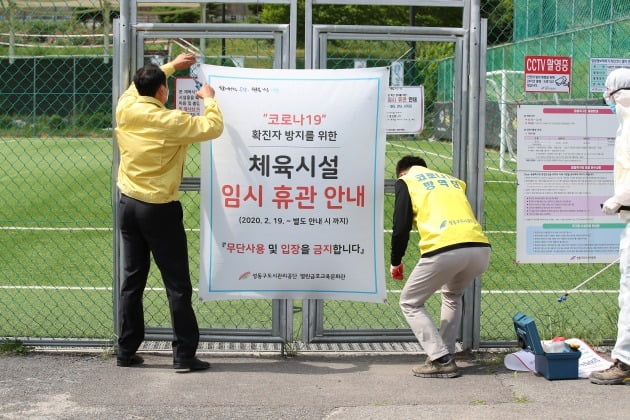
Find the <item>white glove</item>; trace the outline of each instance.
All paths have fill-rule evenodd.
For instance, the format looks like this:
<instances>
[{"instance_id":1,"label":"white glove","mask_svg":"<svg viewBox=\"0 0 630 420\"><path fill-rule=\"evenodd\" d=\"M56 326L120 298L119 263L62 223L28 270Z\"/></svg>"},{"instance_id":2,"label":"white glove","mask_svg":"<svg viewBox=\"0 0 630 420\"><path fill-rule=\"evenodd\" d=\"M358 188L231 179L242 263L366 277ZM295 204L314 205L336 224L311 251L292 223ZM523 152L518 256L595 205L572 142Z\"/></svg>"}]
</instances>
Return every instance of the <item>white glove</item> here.
<instances>
[{"instance_id":1,"label":"white glove","mask_svg":"<svg viewBox=\"0 0 630 420\"><path fill-rule=\"evenodd\" d=\"M616 201L616 197L611 197L604 202L602 206L602 212L608 215L613 215L617 213L622 205L620 203Z\"/></svg>"}]
</instances>

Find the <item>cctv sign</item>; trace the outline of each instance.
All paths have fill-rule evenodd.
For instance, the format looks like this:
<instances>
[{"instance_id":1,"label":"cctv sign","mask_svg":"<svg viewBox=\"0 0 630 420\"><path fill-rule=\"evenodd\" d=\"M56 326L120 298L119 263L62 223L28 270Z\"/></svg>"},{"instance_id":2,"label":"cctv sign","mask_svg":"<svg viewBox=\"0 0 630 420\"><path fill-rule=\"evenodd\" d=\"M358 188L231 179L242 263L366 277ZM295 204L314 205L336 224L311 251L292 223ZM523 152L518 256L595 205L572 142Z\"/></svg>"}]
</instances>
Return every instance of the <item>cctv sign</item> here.
<instances>
[{"instance_id":1,"label":"cctv sign","mask_svg":"<svg viewBox=\"0 0 630 420\"><path fill-rule=\"evenodd\" d=\"M525 73L525 92L560 93L569 93L571 82L571 57L565 56L525 56L525 61L524 65Z\"/></svg>"}]
</instances>

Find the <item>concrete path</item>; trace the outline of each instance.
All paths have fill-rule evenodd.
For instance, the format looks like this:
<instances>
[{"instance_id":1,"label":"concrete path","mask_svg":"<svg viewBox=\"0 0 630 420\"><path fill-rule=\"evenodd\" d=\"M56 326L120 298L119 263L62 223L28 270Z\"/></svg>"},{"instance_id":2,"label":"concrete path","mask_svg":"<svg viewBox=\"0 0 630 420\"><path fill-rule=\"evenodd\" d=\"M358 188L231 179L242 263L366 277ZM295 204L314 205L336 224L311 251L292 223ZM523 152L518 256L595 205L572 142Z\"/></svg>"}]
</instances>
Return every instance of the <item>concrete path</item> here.
<instances>
[{"instance_id":1,"label":"concrete path","mask_svg":"<svg viewBox=\"0 0 630 420\"><path fill-rule=\"evenodd\" d=\"M211 369L203 372L177 373L171 368L171 356L169 352L142 353L146 362L142 367L120 368L115 366L115 357L93 352L33 352L24 356L0 355L0 419L336 419L522 419L568 418L573 419L630 419L630 386L597 386L586 380L549 381L532 373L512 372L503 368L503 355L483 352L458 357L458 365L463 368L463 376L452 379L429 379L413 377L409 368L425 359L421 354L299 353L296 357L284 358L274 353L231 354L201 353L200 357L211 362Z\"/></svg>"}]
</instances>

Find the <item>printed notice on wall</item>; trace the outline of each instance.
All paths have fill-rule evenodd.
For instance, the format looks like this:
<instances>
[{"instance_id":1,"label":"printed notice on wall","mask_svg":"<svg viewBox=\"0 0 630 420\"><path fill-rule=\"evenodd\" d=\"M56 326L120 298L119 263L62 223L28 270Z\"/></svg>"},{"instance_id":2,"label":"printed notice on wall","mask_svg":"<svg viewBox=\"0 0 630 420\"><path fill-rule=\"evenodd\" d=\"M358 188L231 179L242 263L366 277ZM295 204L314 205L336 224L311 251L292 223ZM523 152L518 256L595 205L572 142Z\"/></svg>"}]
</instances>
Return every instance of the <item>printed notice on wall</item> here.
<instances>
[{"instance_id":1,"label":"printed notice on wall","mask_svg":"<svg viewBox=\"0 0 630 420\"><path fill-rule=\"evenodd\" d=\"M616 215L609 216L602 213L600 204L613 195L613 150L618 120L608 107L586 107L529 105L519 107L517 115L517 263L601 263L614 261L618 255L620 233L623 226Z\"/></svg>"},{"instance_id":2,"label":"printed notice on wall","mask_svg":"<svg viewBox=\"0 0 630 420\"><path fill-rule=\"evenodd\" d=\"M201 245L199 297L203 300L248 298L357 300L383 303L386 297L383 245L383 200L386 102L389 74L387 68L370 68L339 70L279 70L234 68L202 65L203 79L213 86L224 117L225 130L219 139L201 144Z\"/></svg>"}]
</instances>

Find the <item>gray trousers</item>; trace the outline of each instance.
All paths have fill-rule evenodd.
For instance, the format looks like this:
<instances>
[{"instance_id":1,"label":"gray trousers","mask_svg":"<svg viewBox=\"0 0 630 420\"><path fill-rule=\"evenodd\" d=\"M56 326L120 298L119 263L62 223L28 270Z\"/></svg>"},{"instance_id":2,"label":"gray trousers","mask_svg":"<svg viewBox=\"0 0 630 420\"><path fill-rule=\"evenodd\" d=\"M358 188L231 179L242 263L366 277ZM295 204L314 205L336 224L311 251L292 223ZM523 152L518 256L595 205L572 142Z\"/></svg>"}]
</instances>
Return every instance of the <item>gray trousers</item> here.
<instances>
[{"instance_id":1,"label":"gray trousers","mask_svg":"<svg viewBox=\"0 0 630 420\"><path fill-rule=\"evenodd\" d=\"M461 321L462 303L462 296L467 286L478 276L488 269L491 247L467 247L444 252L425 258L421 258L407 280L400 297L400 306L408 323L430 360L434 360L442 356L455 353L455 345ZM424 304L427 300L440 288L442 297L440 324L439 332Z\"/></svg>"}]
</instances>

